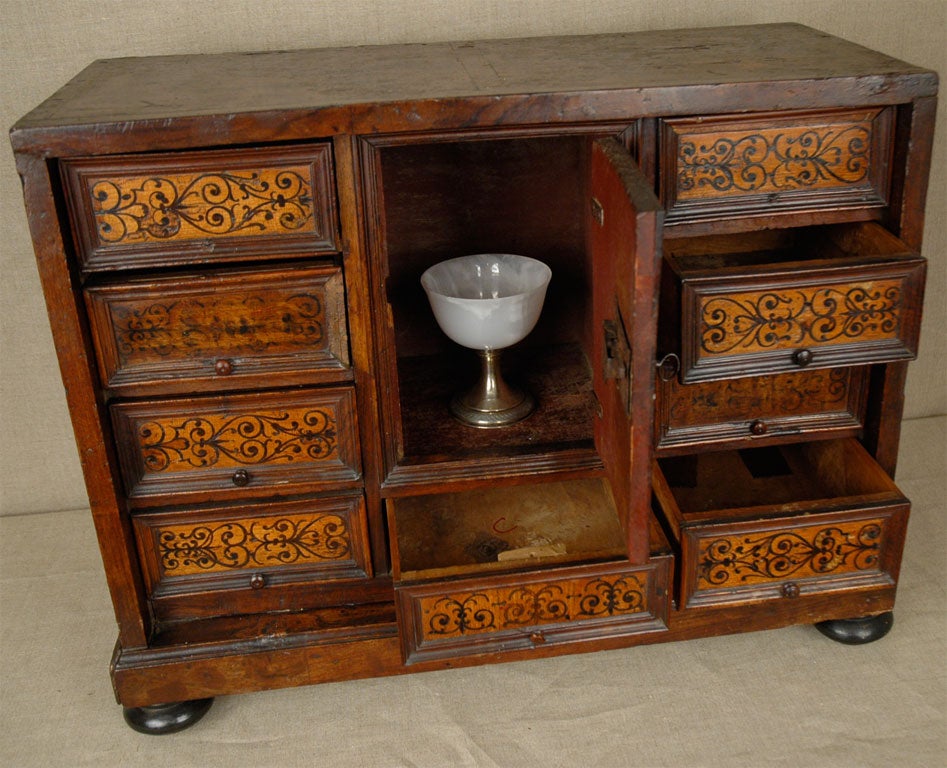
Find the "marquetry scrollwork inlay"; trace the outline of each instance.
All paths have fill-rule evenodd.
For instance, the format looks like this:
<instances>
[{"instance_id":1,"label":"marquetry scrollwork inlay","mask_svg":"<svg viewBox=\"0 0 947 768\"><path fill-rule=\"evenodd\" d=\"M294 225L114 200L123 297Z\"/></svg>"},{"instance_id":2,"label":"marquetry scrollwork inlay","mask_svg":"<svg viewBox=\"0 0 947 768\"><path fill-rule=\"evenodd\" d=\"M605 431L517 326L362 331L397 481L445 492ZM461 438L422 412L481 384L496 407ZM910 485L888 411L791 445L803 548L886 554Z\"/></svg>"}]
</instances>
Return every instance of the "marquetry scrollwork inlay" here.
<instances>
[{"instance_id":1,"label":"marquetry scrollwork inlay","mask_svg":"<svg viewBox=\"0 0 947 768\"><path fill-rule=\"evenodd\" d=\"M338 435L335 416L329 409L313 408L237 415L154 419L141 424L138 430L145 468L148 472L183 471L210 467L320 461L336 456Z\"/></svg>"},{"instance_id":2,"label":"marquetry scrollwork inlay","mask_svg":"<svg viewBox=\"0 0 947 768\"><path fill-rule=\"evenodd\" d=\"M312 231L316 228L313 216L313 194L307 165L252 170L92 179L89 183L95 229L101 243L110 245L163 240Z\"/></svg>"},{"instance_id":3,"label":"marquetry scrollwork inlay","mask_svg":"<svg viewBox=\"0 0 947 768\"><path fill-rule=\"evenodd\" d=\"M726 418L745 419L748 413L772 413L785 414L819 412L846 403L851 383L851 371L848 367L783 374L778 376L746 378L681 385L672 381L674 395L670 408L670 419L673 423L708 421L712 423Z\"/></svg>"},{"instance_id":4,"label":"marquetry scrollwork inlay","mask_svg":"<svg viewBox=\"0 0 947 768\"><path fill-rule=\"evenodd\" d=\"M703 197L702 189L724 194L763 193L786 190L855 185L867 179L871 161L871 132L868 124L851 124L797 129L777 129L739 132L682 139L679 145L678 160L678 198Z\"/></svg>"},{"instance_id":5,"label":"marquetry scrollwork inlay","mask_svg":"<svg viewBox=\"0 0 947 768\"><path fill-rule=\"evenodd\" d=\"M775 581L791 576L803 578L833 573L846 573L877 569L882 539L882 521L873 520L834 526L816 526L772 533L726 536L700 540L697 571L698 590Z\"/></svg>"},{"instance_id":6,"label":"marquetry scrollwork inlay","mask_svg":"<svg viewBox=\"0 0 947 768\"><path fill-rule=\"evenodd\" d=\"M115 305L112 310L112 319L117 349L122 360L144 357L167 357L183 352L206 350L216 353L260 353L273 347L318 348L323 344L325 337L325 313L321 297L308 293L287 296L272 293L225 294L137 304Z\"/></svg>"},{"instance_id":7,"label":"marquetry scrollwork inlay","mask_svg":"<svg viewBox=\"0 0 947 768\"><path fill-rule=\"evenodd\" d=\"M902 281L881 280L840 287L820 287L740 293L703 298L700 307L700 343L702 351L709 355L750 352L809 343L825 344L898 338L903 307Z\"/></svg>"},{"instance_id":8,"label":"marquetry scrollwork inlay","mask_svg":"<svg viewBox=\"0 0 947 768\"><path fill-rule=\"evenodd\" d=\"M629 574L622 576L609 576L486 589L474 593L441 595L421 600L422 632L431 639L461 636L508 629L633 614L648 610L644 578Z\"/></svg>"},{"instance_id":9,"label":"marquetry scrollwork inlay","mask_svg":"<svg viewBox=\"0 0 947 768\"><path fill-rule=\"evenodd\" d=\"M157 547L161 570L169 577L247 568L299 565L350 558L351 554L350 533L345 519L336 513L309 515L290 515L282 517L196 524L161 526L156 532Z\"/></svg>"}]
</instances>

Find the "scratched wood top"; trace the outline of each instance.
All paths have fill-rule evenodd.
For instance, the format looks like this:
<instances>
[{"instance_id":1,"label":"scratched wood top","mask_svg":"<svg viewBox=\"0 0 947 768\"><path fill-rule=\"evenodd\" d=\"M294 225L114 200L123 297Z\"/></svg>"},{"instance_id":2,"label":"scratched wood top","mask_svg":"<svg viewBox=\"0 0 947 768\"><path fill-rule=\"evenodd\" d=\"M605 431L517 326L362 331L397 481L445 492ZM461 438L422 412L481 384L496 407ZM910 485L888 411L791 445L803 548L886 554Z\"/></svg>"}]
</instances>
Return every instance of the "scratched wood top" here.
<instances>
[{"instance_id":1,"label":"scratched wood top","mask_svg":"<svg viewBox=\"0 0 947 768\"><path fill-rule=\"evenodd\" d=\"M538 115L543 119L603 119L589 92L626 93L622 108L636 107L641 115L686 112L696 95L692 90L731 84L762 84L783 80L783 98L787 97L785 82L842 79L838 93L854 90L853 99L897 99L936 92L936 74L795 23L767 25L468 42L334 48L275 52L126 58L97 61L14 126L13 143L29 144L29 133L83 125L165 120L168 127L177 119L213 116L230 120L245 113L330 111L321 117L340 124L327 126L327 133L349 130L372 131L372 113L360 120L341 107L404 104L405 129L415 122L423 129L432 121L432 111L450 109L443 100L560 94L554 114ZM586 96L575 106L565 96L579 91ZM217 122L214 130L226 132L224 122Z\"/></svg>"}]
</instances>

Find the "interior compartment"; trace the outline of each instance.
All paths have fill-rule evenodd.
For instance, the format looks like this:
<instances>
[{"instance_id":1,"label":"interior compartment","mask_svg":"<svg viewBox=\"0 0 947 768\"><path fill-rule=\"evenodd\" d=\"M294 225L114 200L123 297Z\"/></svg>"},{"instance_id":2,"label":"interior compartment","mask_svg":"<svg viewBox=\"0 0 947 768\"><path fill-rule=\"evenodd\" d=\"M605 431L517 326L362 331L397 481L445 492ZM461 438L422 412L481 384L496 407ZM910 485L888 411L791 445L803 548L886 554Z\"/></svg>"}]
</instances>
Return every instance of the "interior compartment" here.
<instances>
[{"instance_id":1,"label":"interior compartment","mask_svg":"<svg viewBox=\"0 0 947 768\"><path fill-rule=\"evenodd\" d=\"M396 580L405 581L536 567L542 565L588 562L625 557L624 537L607 482L600 478L558 482L538 483L509 487L492 487L463 492L388 499L389 524L393 529Z\"/></svg>"},{"instance_id":2,"label":"interior compartment","mask_svg":"<svg viewBox=\"0 0 947 768\"><path fill-rule=\"evenodd\" d=\"M390 451L400 468L475 457L503 457L583 451L594 455L592 428L595 406L588 363L591 316L591 266L585 243L585 222L588 206L585 165L586 136L557 136L382 146L379 150L387 281L386 290L395 351L400 409L400 435L388 437L401 442ZM523 341L502 353L502 369L507 380L528 388L537 398L538 410L520 424L497 429L478 429L456 422L447 410L451 396L476 382L479 363L477 352L454 345L439 329L419 280L423 271L437 262L462 255L491 252L519 254L539 259L551 267L552 277L538 325Z\"/></svg>"},{"instance_id":3,"label":"interior compartment","mask_svg":"<svg viewBox=\"0 0 947 768\"><path fill-rule=\"evenodd\" d=\"M858 500L898 499L902 496L892 481L855 439L844 439L705 453L688 456L661 458L657 463L661 471L655 474L656 490L665 512L677 526L698 521L724 520L796 514L840 507Z\"/></svg>"},{"instance_id":4,"label":"interior compartment","mask_svg":"<svg viewBox=\"0 0 947 768\"><path fill-rule=\"evenodd\" d=\"M666 239L664 243L665 256L677 270L683 273L758 267L799 263L801 267L818 260L832 260L841 261L856 259L860 262L871 260L913 255L908 247L895 236L875 222L756 231L747 233L673 238Z\"/></svg>"}]
</instances>

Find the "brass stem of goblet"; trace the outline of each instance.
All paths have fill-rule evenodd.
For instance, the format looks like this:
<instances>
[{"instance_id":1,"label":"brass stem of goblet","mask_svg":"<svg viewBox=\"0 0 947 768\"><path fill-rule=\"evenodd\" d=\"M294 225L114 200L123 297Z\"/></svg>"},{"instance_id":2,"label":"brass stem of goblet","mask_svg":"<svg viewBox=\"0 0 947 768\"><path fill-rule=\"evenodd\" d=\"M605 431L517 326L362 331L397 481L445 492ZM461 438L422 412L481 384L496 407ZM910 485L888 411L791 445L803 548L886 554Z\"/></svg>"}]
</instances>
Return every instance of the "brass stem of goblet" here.
<instances>
[{"instance_id":1,"label":"brass stem of goblet","mask_svg":"<svg viewBox=\"0 0 947 768\"><path fill-rule=\"evenodd\" d=\"M500 350L480 350L481 362L481 373L477 383L469 390L454 397L450 406L451 413L458 419L468 425L483 428L502 427L522 420L534 410L536 405L535 400L531 394L517 387L508 384L503 378L500 365Z\"/></svg>"}]
</instances>

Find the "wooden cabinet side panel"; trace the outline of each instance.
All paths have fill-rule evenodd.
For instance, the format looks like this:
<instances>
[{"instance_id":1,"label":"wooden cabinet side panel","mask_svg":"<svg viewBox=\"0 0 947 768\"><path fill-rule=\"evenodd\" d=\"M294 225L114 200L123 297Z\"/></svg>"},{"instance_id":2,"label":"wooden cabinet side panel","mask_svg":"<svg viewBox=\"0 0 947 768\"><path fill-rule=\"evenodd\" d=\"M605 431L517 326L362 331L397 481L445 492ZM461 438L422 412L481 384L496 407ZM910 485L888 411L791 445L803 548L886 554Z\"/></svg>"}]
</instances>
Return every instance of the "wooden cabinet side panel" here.
<instances>
[{"instance_id":1,"label":"wooden cabinet side panel","mask_svg":"<svg viewBox=\"0 0 947 768\"><path fill-rule=\"evenodd\" d=\"M124 649L146 646L151 629L141 576L135 555L134 536L113 468L115 462L107 416L99 402L97 392L98 381L92 362L94 355L82 310L82 299L73 285L66 247L57 224L61 217L56 207L48 164L42 157L19 154L17 160L39 272L63 381L67 383L66 395L107 580L119 629L119 643Z\"/></svg>"}]
</instances>

